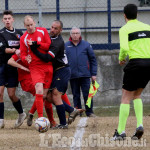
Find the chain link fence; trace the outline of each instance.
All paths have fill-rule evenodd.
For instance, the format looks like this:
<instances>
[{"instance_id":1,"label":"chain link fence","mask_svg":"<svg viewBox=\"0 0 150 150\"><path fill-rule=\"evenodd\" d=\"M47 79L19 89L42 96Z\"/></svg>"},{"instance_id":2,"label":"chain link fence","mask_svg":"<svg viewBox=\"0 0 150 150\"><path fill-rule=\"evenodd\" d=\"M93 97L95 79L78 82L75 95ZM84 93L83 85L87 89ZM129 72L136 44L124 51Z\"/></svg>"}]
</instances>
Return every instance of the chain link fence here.
<instances>
[{"instance_id":1,"label":"chain link fence","mask_svg":"<svg viewBox=\"0 0 150 150\"><path fill-rule=\"evenodd\" d=\"M92 44L94 49L119 49L119 39L118 32L120 27L125 24L123 16L123 7L129 3L133 3L139 6L139 14L138 19L146 23L150 24L148 17L150 11L149 2L141 0L111 0L0 0L0 14L6 9L12 10L14 13L15 21L14 26L20 29L25 30L23 22L24 16L29 14L34 17L37 24L37 26L41 26L45 27L49 30L51 24L54 19L59 19L63 22L64 26L63 35L65 42L69 39L69 35L70 29L74 26L80 27L82 32L83 39L88 41ZM3 27L2 21L0 26ZM142 6L141 4L142 1Z\"/></svg>"}]
</instances>

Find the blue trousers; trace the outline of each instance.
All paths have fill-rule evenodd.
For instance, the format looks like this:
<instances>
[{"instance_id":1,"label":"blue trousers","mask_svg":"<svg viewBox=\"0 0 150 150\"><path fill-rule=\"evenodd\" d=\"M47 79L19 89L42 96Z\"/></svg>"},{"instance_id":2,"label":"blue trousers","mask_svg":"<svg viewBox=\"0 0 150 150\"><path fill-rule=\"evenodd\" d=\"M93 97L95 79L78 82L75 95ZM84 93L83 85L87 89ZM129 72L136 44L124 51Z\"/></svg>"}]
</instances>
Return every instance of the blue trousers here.
<instances>
[{"instance_id":1,"label":"blue trousers","mask_svg":"<svg viewBox=\"0 0 150 150\"><path fill-rule=\"evenodd\" d=\"M71 79L70 82L71 88L73 96L74 107L80 109L82 108L81 101L81 90L83 95L84 100L84 104L86 104L86 102L88 98L89 91L90 85L90 78L86 77L81 77L83 78L79 78ZM93 100L92 98L91 108L87 108L89 107L85 105L86 112L87 117L88 116L92 113L93 113Z\"/></svg>"}]
</instances>

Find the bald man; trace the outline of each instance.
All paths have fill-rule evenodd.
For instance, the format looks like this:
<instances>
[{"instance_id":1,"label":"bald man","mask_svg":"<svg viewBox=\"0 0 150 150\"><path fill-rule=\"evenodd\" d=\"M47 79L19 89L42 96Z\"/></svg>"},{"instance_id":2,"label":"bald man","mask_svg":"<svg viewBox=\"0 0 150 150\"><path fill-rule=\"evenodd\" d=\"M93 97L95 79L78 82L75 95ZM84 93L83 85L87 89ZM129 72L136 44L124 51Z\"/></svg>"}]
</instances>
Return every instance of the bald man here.
<instances>
[{"instance_id":1,"label":"bald man","mask_svg":"<svg viewBox=\"0 0 150 150\"><path fill-rule=\"evenodd\" d=\"M39 51L43 53L47 53L49 49L51 42L48 32L46 29L47 28L40 27L36 27L36 24L32 16L27 15L24 19L24 25L27 30L21 38L20 40L20 44L21 58L22 62L29 65L29 68L31 75L32 80L35 87L36 95L35 93L35 98L36 106L38 114L38 117L43 117L43 98L46 98L47 93L52 81L53 70L52 63L50 62L46 63L41 60L31 51L31 47L34 47L38 49L38 51Z\"/></svg>"}]
</instances>

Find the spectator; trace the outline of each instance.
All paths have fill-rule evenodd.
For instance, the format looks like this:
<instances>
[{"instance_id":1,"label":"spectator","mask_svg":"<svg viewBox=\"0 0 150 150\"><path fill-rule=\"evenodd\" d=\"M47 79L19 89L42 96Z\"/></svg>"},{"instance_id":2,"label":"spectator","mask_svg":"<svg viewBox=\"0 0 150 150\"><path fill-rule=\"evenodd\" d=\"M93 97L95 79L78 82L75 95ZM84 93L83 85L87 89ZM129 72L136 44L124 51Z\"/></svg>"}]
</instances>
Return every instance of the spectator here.
<instances>
[{"instance_id":1,"label":"spectator","mask_svg":"<svg viewBox=\"0 0 150 150\"><path fill-rule=\"evenodd\" d=\"M86 41L82 40L81 33L80 29L76 27L73 27L70 32L70 37L69 41L65 43L66 55L67 53L68 60L71 70L71 77L70 81L73 97L74 107L80 109L82 108L81 104L81 100L80 95L81 94L80 89L81 88L83 95L84 100L84 104L86 104L87 98L88 100L88 96L90 85L90 77L93 83L96 79L97 71L97 64L95 55L91 45ZM86 113L87 116L90 117L95 117L95 115L93 112L93 99L92 102L91 108L89 108L85 105Z\"/></svg>"}]
</instances>

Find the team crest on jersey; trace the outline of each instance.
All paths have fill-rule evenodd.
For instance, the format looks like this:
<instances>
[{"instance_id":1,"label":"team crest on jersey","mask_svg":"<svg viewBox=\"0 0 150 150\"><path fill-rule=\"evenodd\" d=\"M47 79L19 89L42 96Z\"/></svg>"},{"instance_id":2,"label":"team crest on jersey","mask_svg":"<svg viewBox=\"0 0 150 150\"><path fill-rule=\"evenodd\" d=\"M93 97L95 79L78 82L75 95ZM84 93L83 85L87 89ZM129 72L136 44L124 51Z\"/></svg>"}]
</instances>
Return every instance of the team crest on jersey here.
<instances>
[{"instance_id":1,"label":"team crest on jersey","mask_svg":"<svg viewBox=\"0 0 150 150\"><path fill-rule=\"evenodd\" d=\"M41 37L39 37L38 36L37 41L41 42Z\"/></svg>"},{"instance_id":2,"label":"team crest on jersey","mask_svg":"<svg viewBox=\"0 0 150 150\"><path fill-rule=\"evenodd\" d=\"M20 34L16 34L16 36L19 40L21 36Z\"/></svg>"}]
</instances>

